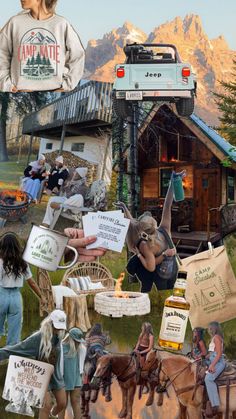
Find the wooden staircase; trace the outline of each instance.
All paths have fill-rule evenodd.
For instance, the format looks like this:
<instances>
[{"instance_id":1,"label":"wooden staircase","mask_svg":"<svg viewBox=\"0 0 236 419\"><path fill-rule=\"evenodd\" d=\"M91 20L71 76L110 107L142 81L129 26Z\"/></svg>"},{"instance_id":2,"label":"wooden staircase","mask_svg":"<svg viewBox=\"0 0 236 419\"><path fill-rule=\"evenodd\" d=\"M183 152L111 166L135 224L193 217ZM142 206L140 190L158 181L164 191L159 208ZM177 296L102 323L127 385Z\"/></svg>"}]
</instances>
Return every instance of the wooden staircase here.
<instances>
[{"instance_id":1,"label":"wooden staircase","mask_svg":"<svg viewBox=\"0 0 236 419\"><path fill-rule=\"evenodd\" d=\"M179 239L175 245L176 245L176 249L180 259L183 259L189 257L202 251L203 249L203 242L188 244L189 241L186 243L184 239Z\"/></svg>"}]
</instances>

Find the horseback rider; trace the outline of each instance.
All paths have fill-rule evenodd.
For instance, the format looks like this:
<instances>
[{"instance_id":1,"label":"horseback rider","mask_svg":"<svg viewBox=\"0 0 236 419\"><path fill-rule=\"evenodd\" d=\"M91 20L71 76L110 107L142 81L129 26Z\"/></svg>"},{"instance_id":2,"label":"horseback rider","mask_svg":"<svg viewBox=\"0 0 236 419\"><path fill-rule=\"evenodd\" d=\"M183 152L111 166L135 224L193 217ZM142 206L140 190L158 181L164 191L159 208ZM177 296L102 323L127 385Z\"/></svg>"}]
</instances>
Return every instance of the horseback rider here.
<instances>
[{"instance_id":1,"label":"horseback rider","mask_svg":"<svg viewBox=\"0 0 236 419\"><path fill-rule=\"evenodd\" d=\"M212 338L210 343L207 357L208 369L206 373L205 380L206 387L210 403L207 403L206 416L209 417L213 417L217 414L220 403L218 391L217 386L215 382L216 378L221 374L225 367L225 360L223 356L223 349L224 345L223 334L219 322L211 322L208 326L208 332Z\"/></svg>"},{"instance_id":2,"label":"horseback rider","mask_svg":"<svg viewBox=\"0 0 236 419\"><path fill-rule=\"evenodd\" d=\"M138 355L141 368L142 368L146 359L148 353L153 349L154 345L154 338L152 326L150 323L146 322L145 321L142 325L141 332L138 339L137 343L135 347L134 352Z\"/></svg>"},{"instance_id":3,"label":"horseback rider","mask_svg":"<svg viewBox=\"0 0 236 419\"><path fill-rule=\"evenodd\" d=\"M206 345L204 339L204 329L200 327L197 327L193 329L192 348L191 353L191 357L194 359L204 359L207 354L207 350Z\"/></svg>"},{"instance_id":4,"label":"horseback rider","mask_svg":"<svg viewBox=\"0 0 236 419\"><path fill-rule=\"evenodd\" d=\"M102 356L105 352L105 346L111 343L111 340L108 334L107 334L102 331L102 327L99 323L95 323L97 324L94 324L89 332L86 336L85 341L86 349L87 347L85 362L85 366L87 365L87 361L90 360L95 360L96 356L98 355ZM85 368L83 376L83 384L88 384L89 382L89 375ZM96 361L95 363L95 370L96 368Z\"/></svg>"}]
</instances>

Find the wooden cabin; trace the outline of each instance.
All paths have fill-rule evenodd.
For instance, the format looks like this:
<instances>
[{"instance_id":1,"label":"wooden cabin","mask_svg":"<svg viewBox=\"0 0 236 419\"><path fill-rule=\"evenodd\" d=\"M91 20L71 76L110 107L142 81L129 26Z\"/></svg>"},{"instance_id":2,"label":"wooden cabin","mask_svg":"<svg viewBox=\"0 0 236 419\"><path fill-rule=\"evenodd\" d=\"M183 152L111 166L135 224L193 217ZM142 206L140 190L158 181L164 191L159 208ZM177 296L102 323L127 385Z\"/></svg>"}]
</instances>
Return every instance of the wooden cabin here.
<instances>
[{"instance_id":1,"label":"wooden cabin","mask_svg":"<svg viewBox=\"0 0 236 419\"><path fill-rule=\"evenodd\" d=\"M200 247L209 240L216 243L219 239L221 231L219 207L228 203L236 202L236 153L231 150L232 146L211 128L206 125L203 121L194 114L188 118L179 117L173 108L167 105L155 105L140 128L138 142L138 166L140 181L140 212L148 210L160 221L164 199L166 194L171 174L173 170L177 171L186 170L188 176L184 179L185 201L178 203L174 203L172 209L172 228L174 241L179 244L188 238L196 241ZM233 165L227 168L221 163L230 157Z\"/></svg>"},{"instance_id":2,"label":"wooden cabin","mask_svg":"<svg viewBox=\"0 0 236 419\"><path fill-rule=\"evenodd\" d=\"M111 140L112 106L112 101L111 97L112 89L112 84L103 82L93 81L89 81L80 85L73 91L62 95L58 95L58 98L47 104L37 111L29 114L24 118L23 125L23 134L31 136L29 156L30 155L33 136L41 138L39 153L46 153L67 151L83 159L88 161L97 167L97 173L98 179L102 178L108 183L110 183L112 168L112 144Z\"/></svg>"}]
</instances>

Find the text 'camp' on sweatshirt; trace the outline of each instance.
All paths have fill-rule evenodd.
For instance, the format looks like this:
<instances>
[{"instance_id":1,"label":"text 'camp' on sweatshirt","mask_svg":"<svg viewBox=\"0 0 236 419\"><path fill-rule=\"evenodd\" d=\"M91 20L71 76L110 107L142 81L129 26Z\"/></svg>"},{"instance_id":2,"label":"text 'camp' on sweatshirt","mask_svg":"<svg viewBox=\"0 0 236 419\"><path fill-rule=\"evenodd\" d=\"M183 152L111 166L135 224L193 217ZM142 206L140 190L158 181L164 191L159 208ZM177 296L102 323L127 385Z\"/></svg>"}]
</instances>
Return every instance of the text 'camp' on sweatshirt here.
<instances>
[{"instance_id":1,"label":"text 'camp' on sweatshirt","mask_svg":"<svg viewBox=\"0 0 236 419\"><path fill-rule=\"evenodd\" d=\"M82 77L84 69L85 52L78 35L66 19L56 14L45 20L35 20L29 12L19 14L11 18L0 32L0 91L11 91L14 85L19 90L25 90L40 91L53 90L62 88L66 91L73 90L77 85Z\"/></svg>"}]
</instances>

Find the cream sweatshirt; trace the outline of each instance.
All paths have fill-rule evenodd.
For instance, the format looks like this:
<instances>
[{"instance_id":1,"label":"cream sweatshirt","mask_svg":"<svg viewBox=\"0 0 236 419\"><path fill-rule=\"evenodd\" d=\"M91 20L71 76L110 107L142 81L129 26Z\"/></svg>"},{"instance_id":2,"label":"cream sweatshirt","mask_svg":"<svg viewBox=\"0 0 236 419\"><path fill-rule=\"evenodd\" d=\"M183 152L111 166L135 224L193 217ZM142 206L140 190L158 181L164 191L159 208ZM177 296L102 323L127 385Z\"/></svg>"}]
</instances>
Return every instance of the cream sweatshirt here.
<instances>
[{"instance_id":1,"label":"cream sweatshirt","mask_svg":"<svg viewBox=\"0 0 236 419\"><path fill-rule=\"evenodd\" d=\"M13 86L20 90L44 91L62 88L66 91L72 90L76 87L83 75L85 55L84 49L78 35L65 18L55 15L45 20L35 20L28 11L12 17L0 32L0 91L11 91Z\"/></svg>"}]
</instances>

